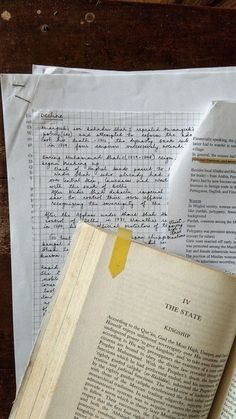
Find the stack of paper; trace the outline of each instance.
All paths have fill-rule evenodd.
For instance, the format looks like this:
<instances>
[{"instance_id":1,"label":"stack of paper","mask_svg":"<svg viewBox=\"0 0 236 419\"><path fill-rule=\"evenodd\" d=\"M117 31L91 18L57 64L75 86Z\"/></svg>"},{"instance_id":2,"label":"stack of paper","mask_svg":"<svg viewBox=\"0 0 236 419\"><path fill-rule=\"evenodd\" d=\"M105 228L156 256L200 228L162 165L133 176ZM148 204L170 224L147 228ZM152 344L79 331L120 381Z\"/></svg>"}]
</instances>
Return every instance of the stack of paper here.
<instances>
[{"instance_id":1,"label":"stack of paper","mask_svg":"<svg viewBox=\"0 0 236 419\"><path fill-rule=\"evenodd\" d=\"M235 154L236 144L234 111L236 107L236 68L225 68L139 72L119 72L34 66L32 75L2 75L2 89L9 188L12 260L14 328L17 382L20 382L43 316L52 297L59 273L65 259L72 234L78 221L82 220L98 226L115 229L119 226L131 228L136 239L165 248L236 274L235 259L236 247ZM234 382L222 415L228 418L235 408Z\"/></svg>"}]
</instances>

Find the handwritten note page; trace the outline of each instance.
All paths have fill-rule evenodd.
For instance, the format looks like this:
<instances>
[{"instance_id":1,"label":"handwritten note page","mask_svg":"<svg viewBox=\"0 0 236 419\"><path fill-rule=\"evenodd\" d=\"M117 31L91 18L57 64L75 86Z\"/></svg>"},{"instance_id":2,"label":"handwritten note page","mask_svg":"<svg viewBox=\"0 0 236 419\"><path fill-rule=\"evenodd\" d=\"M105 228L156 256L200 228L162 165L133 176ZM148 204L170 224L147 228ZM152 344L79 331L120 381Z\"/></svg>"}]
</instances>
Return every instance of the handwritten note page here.
<instances>
[{"instance_id":1,"label":"handwritten note page","mask_svg":"<svg viewBox=\"0 0 236 419\"><path fill-rule=\"evenodd\" d=\"M131 113L109 112L79 112L41 111L32 113L32 137L28 137L29 165L32 172L32 208L34 253L33 272L34 284L33 291L34 323L34 335L36 335L42 318L53 294L58 275L69 247L70 239L77 222L81 219L90 223L107 228L114 229L120 225L131 228L136 239L165 247L166 235L167 200L168 175L170 166L180 150L190 138L201 115L193 113ZM26 123L30 124L30 114Z\"/></svg>"}]
</instances>

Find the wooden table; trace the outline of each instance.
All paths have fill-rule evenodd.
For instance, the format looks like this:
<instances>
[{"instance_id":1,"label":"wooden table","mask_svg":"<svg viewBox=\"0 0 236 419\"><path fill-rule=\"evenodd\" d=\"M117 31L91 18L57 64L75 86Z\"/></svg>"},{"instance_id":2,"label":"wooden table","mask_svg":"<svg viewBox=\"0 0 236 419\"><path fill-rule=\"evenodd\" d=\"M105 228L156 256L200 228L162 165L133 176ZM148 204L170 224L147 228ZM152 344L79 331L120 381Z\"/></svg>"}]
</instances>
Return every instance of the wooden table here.
<instances>
[{"instance_id":1,"label":"wooden table","mask_svg":"<svg viewBox=\"0 0 236 419\"><path fill-rule=\"evenodd\" d=\"M100 0L90 1L62 0L42 1L0 0L0 52L1 72L31 73L32 63L80 67L122 70L133 70L219 66L236 65L236 11L171 5L104 2ZM6 170L4 144L3 123L1 118L0 129L0 274L0 393L0 419L7 418L15 393L13 341L12 324L9 225Z\"/></svg>"}]
</instances>

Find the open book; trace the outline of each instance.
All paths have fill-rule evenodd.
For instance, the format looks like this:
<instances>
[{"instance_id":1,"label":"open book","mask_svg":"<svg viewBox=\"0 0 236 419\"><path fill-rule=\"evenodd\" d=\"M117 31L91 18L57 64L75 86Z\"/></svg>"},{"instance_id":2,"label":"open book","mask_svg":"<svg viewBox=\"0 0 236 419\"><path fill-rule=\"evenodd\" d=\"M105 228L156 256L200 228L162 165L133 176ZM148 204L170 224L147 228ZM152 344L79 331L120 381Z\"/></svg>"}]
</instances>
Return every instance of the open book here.
<instances>
[{"instance_id":1,"label":"open book","mask_svg":"<svg viewBox=\"0 0 236 419\"><path fill-rule=\"evenodd\" d=\"M235 356L233 349L236 313L235 299L236 295L236 282L235 277L139 243L85 224L80 224L73 237L71 248L53 301L46 315L25 375L9 418L39 419L128 418L218 418L222 405L232 375ZM115 272L117 262L121 272L114 279L109 271ZM125 265L122 271L122 261Z\"/></svg>"}]
</instances>

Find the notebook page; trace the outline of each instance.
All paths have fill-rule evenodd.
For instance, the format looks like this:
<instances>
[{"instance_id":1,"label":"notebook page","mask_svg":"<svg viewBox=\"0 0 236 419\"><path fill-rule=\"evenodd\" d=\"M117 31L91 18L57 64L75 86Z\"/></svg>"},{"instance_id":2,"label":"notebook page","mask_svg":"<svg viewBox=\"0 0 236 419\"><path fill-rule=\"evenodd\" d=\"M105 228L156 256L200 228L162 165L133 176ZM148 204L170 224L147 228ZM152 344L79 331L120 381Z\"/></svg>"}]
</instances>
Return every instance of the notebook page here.
<instances>
[{"instance_id":1,"label":"notebook page","mask_svg":"<svg viewBox=\"0 0 236 419\"><path fill-rule=\"evenodd\" d=\"M35 337L54 290L58 275L68 250L72 233L78 221L82 220L101 227L112 229L122 226L131 228L135 239L165 247L166 229L168 171L179 151L190 138L201 114L189 113L136 113L114 112L64 112L53 110L32 112L32 138L28 138L29 158L32 163L32 203L33 225L33 279L33 336Z\"/></svg>"}]
</instances>

